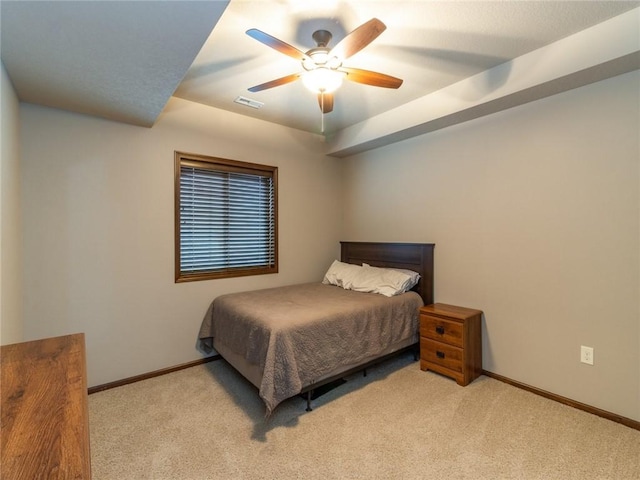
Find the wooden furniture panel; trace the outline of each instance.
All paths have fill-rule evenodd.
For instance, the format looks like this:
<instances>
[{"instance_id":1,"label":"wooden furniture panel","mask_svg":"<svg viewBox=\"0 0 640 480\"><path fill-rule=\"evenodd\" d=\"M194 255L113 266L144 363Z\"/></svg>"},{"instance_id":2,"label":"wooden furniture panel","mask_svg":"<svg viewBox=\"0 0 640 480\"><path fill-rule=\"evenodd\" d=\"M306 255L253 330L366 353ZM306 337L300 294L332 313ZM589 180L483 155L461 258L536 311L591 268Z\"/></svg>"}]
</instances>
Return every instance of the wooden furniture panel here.
<instances>
[{"instance_id":1,"label":"wooden furniture panel","mask_svg":"<svg viewBox=\"0 0 640 480\"><path fill-rule=\"evenodd\" d=\"M463 324L457 321L450 321L446 319L423 314L421 322L420 331L421 336L452 345L463 347L463 337L464 331Z\"/></svg>"},{"instance_id":2,"label":"wooden furniture panel","mask_svg":"<svg viewBox=\"0 0 640 480\"><path fill-rule=\"evenodd\" d=\"M459 385L465 386L482 374L481 317L483 311L450 305L437 303L420 308L420 344L421 356L420 365L422 370L431 370L455 379Z\"/></svg>"},{"instance_id":3,"label":"wooden furniture panel","mask_svg":"<svg viewBox=\"0 0 640 480\"><path fill-rule=\"evenodd\" d=\"M464 351L463 349L421 337L420 342L420 347L423 354L421 358L425 360L427 364L435 364L457 373L463 374Z\"/></svg>"},{"instance_id":4,"label":"wooden furniture panel","mask_svg":"<svg viewBox=\"0 0 640 480\"><path fill-rule=\"evenodd\" d=\"M91 479L90 460L86 366L84 333L58 337L3 346L0 349L1 373L1 428L0 477L13 480L54 479Z\"/></svg>"}]
</instances>

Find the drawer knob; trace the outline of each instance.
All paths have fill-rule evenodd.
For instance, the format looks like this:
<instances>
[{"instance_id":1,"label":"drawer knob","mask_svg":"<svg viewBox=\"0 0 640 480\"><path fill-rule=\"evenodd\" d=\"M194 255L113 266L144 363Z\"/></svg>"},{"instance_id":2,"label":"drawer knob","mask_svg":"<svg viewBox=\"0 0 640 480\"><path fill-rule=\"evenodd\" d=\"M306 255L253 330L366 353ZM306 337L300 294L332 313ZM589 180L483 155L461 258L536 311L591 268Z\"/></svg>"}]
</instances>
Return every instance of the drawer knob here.
<instances>
[{"instance_id":1,"label":"drawer knob","mask_svg":"<svg viewBox=\"0 0 640 480\"><path fill-rule=\"evenodd\" d=\"M443 335L445 332L445 330L443 326L436 326L436 333Z\"/></svg>"},{"instance_id":2,"label":"drawer knob","mask_svg":"<svg viewBox=\"0 0 640 480\"><path fill-rule=\"evenodd\" d=\"M445 358L445 353L440 351L436 351L436 353L437 357L442 359Z\"/></svg>"}]
</instances>

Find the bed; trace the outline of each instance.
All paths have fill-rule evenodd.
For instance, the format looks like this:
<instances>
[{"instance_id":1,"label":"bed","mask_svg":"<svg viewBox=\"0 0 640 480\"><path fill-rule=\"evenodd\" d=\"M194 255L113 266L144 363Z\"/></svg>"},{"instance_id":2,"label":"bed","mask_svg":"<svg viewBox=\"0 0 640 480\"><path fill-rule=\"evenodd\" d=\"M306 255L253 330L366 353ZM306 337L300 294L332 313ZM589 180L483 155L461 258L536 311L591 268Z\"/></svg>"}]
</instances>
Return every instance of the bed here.
<instances>
[{"instance_id":1,"label":"bed","mask_svg":"<svg viewBox=\"0 0 640 480\"><path fill-rule=\"evenodd\" d=\"M411 348L417 349L419 338L419 306L433 303L433 244L403 243L341 242L340 264L346 267L365 265L375 269L400 269L419 273L419 281L410 291L392 296L356 291L334 285L318 282L222 295L213 300L202 322L199 337L205 350L214 350L254 385L258 388L268 416L281 401L299 394L305 394L309 412L313 392L327 384Z\"/></svg>"}]
</instances>

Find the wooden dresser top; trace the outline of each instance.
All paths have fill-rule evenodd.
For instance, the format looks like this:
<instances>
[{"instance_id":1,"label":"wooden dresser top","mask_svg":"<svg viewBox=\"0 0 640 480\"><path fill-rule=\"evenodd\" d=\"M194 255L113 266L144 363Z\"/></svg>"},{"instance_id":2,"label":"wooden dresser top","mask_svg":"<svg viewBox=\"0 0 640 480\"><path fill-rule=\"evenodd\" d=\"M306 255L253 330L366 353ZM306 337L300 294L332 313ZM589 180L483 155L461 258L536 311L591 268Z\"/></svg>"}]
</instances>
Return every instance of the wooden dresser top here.
<instances>
[{"instance_id":1,"label":"wooden dresser top","mask_svg":"<svg viewBox=\"0 0 640 480\"><path fill-rule=\"evenodd\" d=\"M1 433L0 468L0 477L10 479L90 479L90 460L86 368L84 334L70 335L9 345L0 347L1 376L0 393L1 401L0 424Z\"/></svg>"},{"instance_id":2,"label":"wooden dresser top","mask_svg":"<svg viewBox=\"0 0 640 480\"><path fill-rule=\"evenodd\" d=\"M421 313L450 317L462 320L484 313L480 310L479 310L462 307L439 303L434 303L436 304L427 305L421 308Z\"/></svg>"}]
</instances>

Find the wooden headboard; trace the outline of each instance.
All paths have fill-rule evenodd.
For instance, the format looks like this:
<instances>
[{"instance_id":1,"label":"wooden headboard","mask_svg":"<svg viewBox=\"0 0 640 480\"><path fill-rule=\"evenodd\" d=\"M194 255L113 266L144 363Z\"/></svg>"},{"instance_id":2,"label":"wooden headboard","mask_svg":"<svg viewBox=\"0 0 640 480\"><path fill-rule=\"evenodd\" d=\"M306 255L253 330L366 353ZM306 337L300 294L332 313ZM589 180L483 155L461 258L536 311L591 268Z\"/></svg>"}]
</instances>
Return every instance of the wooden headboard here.
<instances>
[{"instance_id":1,"label":"wooden headboard","mask_svg":"<svg viewBox=\"0 0 640 480\"><path fill-rule=\"evenodd\" d=\"M433 286L434 278L434 258L433 251L436 244L408 243L349 242L343 241L341 245L341 262L361 265L365 263L376 267L409 269L420 274L421 279L414 289L422 298L426 306L434 302Z\"/></svg>"}]
</instances>

